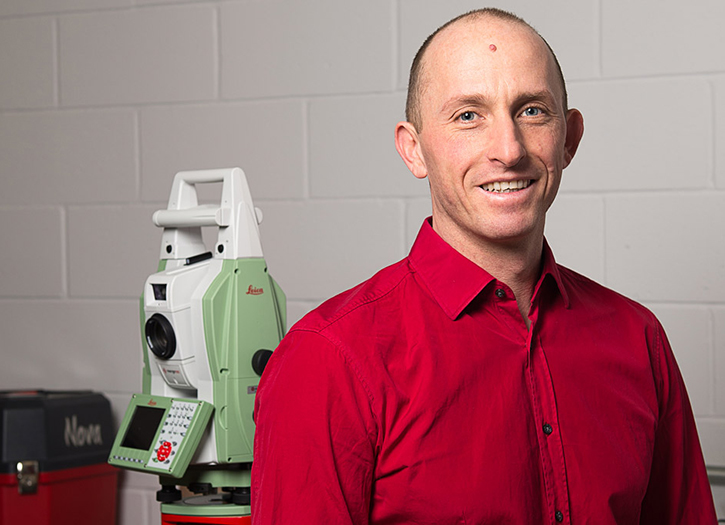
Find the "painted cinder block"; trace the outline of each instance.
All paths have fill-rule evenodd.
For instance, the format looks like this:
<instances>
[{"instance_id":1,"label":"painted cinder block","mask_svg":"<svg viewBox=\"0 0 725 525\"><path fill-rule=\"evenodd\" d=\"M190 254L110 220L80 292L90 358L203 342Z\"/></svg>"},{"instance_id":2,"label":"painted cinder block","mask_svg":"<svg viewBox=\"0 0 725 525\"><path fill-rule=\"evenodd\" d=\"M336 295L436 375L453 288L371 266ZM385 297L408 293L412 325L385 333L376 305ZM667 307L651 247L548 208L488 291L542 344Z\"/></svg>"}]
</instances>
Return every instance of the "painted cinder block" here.
<instances>
[{"instance_id":1,"label":"painted cinder block","mask_svg":"<svg viewBox=\"0 0 725 525\"><path fill-rule=\"evenodd\" d=\"M717 193L693 192L621 195L606 197L606 268L608 284L619 291L644 301L721 302L725 296L725 237L719 232L720 225L725 224L725 195Z\"/></svg>"},{"instance_id":2,"label":"painted cinder block","mask_svg":"<svg viewBox=\"0 0 725 525\"><path fill-rule=\"evenodd\" d=\"M713 81L715 96L716 120L715 134L716 166L716 185L718 189L725 189L725 78L721 77Z\"/></svg>"},{"instance_id":3,"label":"painted cinder block","mask_svg":"<svg viewBox=\"0 0 725 525\"><path fill-rule=\"evenodd\" d=\"M2 185L0 204L22 205L27 204L50 204L128 201L136 197L136 167L135 120L133 112L124 110L101 110L97 111L62 111L30 113L0 114L0 177Z\"/></svg>"},{"instance_id":4,"label":"painted cinder block","mask_svg":"<svg viewBox=\"0 0 725 525\"><path fill-rule=\"evenodd\" d=\"M78 301L56 300L0 300L0 333L4 334L0 347L5 364L0 370L0 382L4 389L44 388L61 389L127 390L130 385L139 385L141 380L141 363L138 301L130 300L120 301L100 300Z\"/></svg>"},{"instance_id":5,"label":"painted cinder block","mask_svg":"<svg viewBox=\"0 0 725 525\"><path fill-rule=\"evenodd\" d=\"M277 101L271 102L193 106L175 106L146 108L141 111L141 145L142 199L149 201L167 201L174 174L179 171L237 166L242 168L247 176L253 198L276 199L302 198L304 194L305 149L304 108L302 101Z\"/></svg>"},{"instance_id":6,"label":"painted cinder block","mask_svg":"<svg viewBox=\"0 0 725 525\"><path fill-rule=\"evenodd\" d=\"M705 459L706 464L714 466L725 467L725 447L722 446L722 436L725 435L725 421L721 418L698 418L696 421L701 444ZM723 499L721 503L725 503L725 499Z\"/></svg>"},{"instance_id":7,"label":"painted cinder block","mask_svg":"<svg viewBox=\"0 0 725 525\"><path fill-rule=\"evenodd\" d=\"M222 3L221 11L222 96L226 99L338 93L354 93L387 91L393 88L393 32L392 21L394 4L388 0L372 0L362 3L341 2L333 0L316 0L304 2L273 1Z\"/></svg>"},{"instance_id":8,"label":"painted cinder block","mask_svg":"<svg viewBox=\"0 0 725 525\"><path fill-rule=\"evenodd\" d=\"M161 525L161 512L156 510L159 509L158 504L155 500L155 492L152 494L146 494L147 504L150 508L148 521L148 525Z\"/></svg>"},{"instance_id":9,"label":"painted cinder block","mask_svg":"<svg viewBox=\"0 0 725 525\"><path fill-rule=\"evenodd\" d=\"M61 104L68 106L207 100L217 98L216 39L216 21L214 9L207 5L197 6L175 6L72 15L60 18L60 82Z\"/></svg>"},{"instance_id":10,"label":"painted cinder block","mask_svg":"<svg viewBox=\"0 0 725 525\"><path fill-rule=\"evenodd\" d=\"M130 486L132 486L138 489L155 489L159 486L158 477L147 473L130 470L123 470L122 480L121 481ZM124 403L123 410L125 411L127 407L127 403ZM127 401L130 401L131 397L129 394Z\"/></svg>"},{"instance_id":11,"label":"painted cinder block","mask_svg":"<svg viewBox=\"0 0 725 525\"><path fill-rule=\"evenodd\" d=\"M314 197L364 197L423 196L428 194L428 183L415 178L408 170L395 148L395 124L404 119L405 94L400 93L392 95L383 95L316 99L311 101L309 113L310 131L310 194Z\"/></svg>"},{"instance_id":12,"label":"painted cinder block","mask_svg":"<svg viewBox=\"0 0 725 525\"><path fill-rule=\"evenodd\" d=\"M602 197L590 195L559 195L547 214L545 235L557 262L598 282L603 283L605 279L604 266L604 202ZM566 171L564 176L566 181Z\"/></svg>"},{"instance_id":13,"label":"painted cinder block","mask_svg":"<svg viewBox=\"0 0 725 525\"><path fill-rule=\"evenodd\" d=\"M0 297L62 297L65 292L65 266L63 258L64 218L61 208L14 207L0 209L0 275Z\"/></svg>"},{"instance_id":14,"label":"painted cinder block","mask_svg":"<svg viewBox=\"0 0 725 525\"><path fill-rule=\"evenodd\" d=\"M114 429L118 429L121 423L129 402L132 398L133 393L140 392L142 388L142 384L129 384L125 392L117 391L109 391L105 393L111 405L111 409L113 421ZM122 482L123 477L122 475L118 482ZM141 348L139 347L138 351L141 352Z\"/></svg>"},{"instance_id":15,"label":"painted cinder block","mask_svg":"<svg viewBox=\"0 0 725 525\"><path fill-rule=\"evenodd\" d=\"M524 0L496 0L483 3L473 0L449 0L445 2L422 2L418 0L401 0L400 13L400 54L398 78L398 86L401 90L407 86L409 70L415 54L427 36L449 20L468 11L487 6L494 7L510 11L523 18L542 34L555 51L567 80L591 78L598 76L599 66L599 56L597 6L598 2L591 0L568 2L564 0L556 0L548 2L528 2Z\"/></svg>"},{"instance_id":16,"label":"painted cinder block","mask_svg":"<svg viewBox=\"0 0 725 525\"><path fill-rule=\"evenodd\" d=\"M287 331L298 321L305 315L319 305L322 301L291 301L287 300L287 325L286 327Z\"/></svg>"},{"instance_id":17,"label":"painted cinder block","mask_svg":"<svg viewBox=\"0 0 725 525\"><path fill-rule=\"evenodd\" d=\"M685 3L676 0L648 1L633 2L628 0L604 0L602 4L602 41L603 71L605 76L646 76L658 74L670 74L721 71L725 68L725 35L722 30L722 21L725 17L725 3L718 0L701 0Z\"/></svg>"},{"instance_id":18,"label":"painted cinder block","mask_svg":"<svg viewBox=\"0 0 725 525\"><path fill-rule=\"evenodd\" d=\"M407 254L414 243L424 220L432 215L432 209L430 197L405 200L405 252Z\"/></svg>"},{"instance_id":19,"label":"painted cinder block","mask_svg":"<svg viewBox=\"0 0 725 525\"><path fill-rule=\"evenodd\" d=\"M622 190L695 189L712 187L712 105L709 85L705 80L694 78L670 78L578 83L570 85L570 101L572 106L580 109L584 117L585 131L580 147L571 165L567 170L565 191L609 191Z\"/></svg>"},{"instance_id":20,"label":"painted cinder block","mask_svg":"<svg viewBox=\"0 0 725 525\"><path fill-rule=\"evenodd\" d=\"M380 269L403 257L403 207L401 202L382 200L337 200L288 203L265 201L258 205L264 210L265 218L260 227L265 256L270 272L282 287L289 300L319 301L354 286Z\"/></svg>"},{"instance_id":21,"label":"painted cinder block","mask_svg":"<svg viewBox=\"0 0 725 525\"><path fill-rule=\"evenodd\" d=\"M157 270L160 252L162 229L154 226L151 217L158 207L148 206L116 206L86 207L71 207L68 212L69 278L69 296L74 297L108 297L137 298L141 295L146 278Z\"/></svg>"},{"instance_id":22,"label":"painted cinder block","mask_svg":"<svg viewBox=\"0 0 725 525\"><path fill-rule=\"evenodd\" d=\"M34 0L30 1L26 0L3 0L0 4L0 16L34 15L46 13L51 14L77 11L80 10L98 10L123 7L129 7L134 4L134 0Z\"/></svg>"},{"instance_id":23,"label":"painted cinder block","mask_svg":"<svg viewBox=\"0 0 725 525\"><path fill-rule=\"evenodd\" d=\"M119 481L119 525L156 525L160 524L161 509L160 504L155 499L156 491L160 489L160 485L158 476L122 469ZM121 408L125 411L130 394Z\"/></svg>"},{"instance_id":24,"label":"painted cinder block","mask_svg":"<svg viewBox=\"0 0 725 525\"><path fill-rule=\"evenodd\" d=\"M648 304L648 306L659 319L666 332L687 388L688 393L693 410L697 417L713 416L713 393L714 371L712 366L713 354L713 346L711 324L711 315L709 309L704 306Z\"/></svg>"},{"instance_id":25,"label":"painted cinder block","mask_svg":"<svg viewBox=\"0 0 725 525\"><path fill-rule=\"evenodd\" d=\"M55 104L54 67L54 37L53 22L51 18L36 18L0 20L0 72L0 108L9 109L50 107Z\"/></svg>"},{"instance_id":26,"label":"painted cinder block","mask_svg":"<svg viewBox=\"0 0 725 525\"><path fill-rule=\"evenodd\" d=\"M712 484L711 487L717 515L718 519L722 520L725 516L725 485L718 485Z\"/></svg>"},{"instance_id":27,"label":"painted cinder block","mask_svg":"<svg viewBox=\"0 0 725 525\"><path fill-rule=\"evenodd\" d=\"M148 493L154 493L151 488L145 489L140 489L129 483L127 479L121 476L120 480L118 498L118 519L120 524L126 524L147 525L149 522ZM160 504L156 511L160 514ZM146 475L147 477L154 478L154 476Z\"/></svg>"},{"instance_id":28,"label":"painted cinder block","mask_svg":"<svg viewBox=\"0 0 725 525\"><path fill-rule=\"evenodd\" d=\"M725 417L725 306L721 305L713 307L714 341L714 358L715 380L715 414L720 417ZM723 454L725 458L725 450ZM725 466L725 459L723 464Z\"/></svg>"}]
</instances>

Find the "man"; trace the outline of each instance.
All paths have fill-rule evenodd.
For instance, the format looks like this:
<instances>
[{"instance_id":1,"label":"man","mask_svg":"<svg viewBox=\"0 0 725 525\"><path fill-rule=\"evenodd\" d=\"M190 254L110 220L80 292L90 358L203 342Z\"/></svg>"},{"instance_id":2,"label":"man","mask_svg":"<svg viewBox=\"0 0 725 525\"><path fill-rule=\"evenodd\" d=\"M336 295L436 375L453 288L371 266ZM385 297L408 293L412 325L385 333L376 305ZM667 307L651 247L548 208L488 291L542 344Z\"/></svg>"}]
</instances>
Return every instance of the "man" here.
<instances>
[{"instance_id":1,"label":"man","mask_svg":"<svg viewBox=\"0 0 725 525\"><path fill-rule=\"evenodd\" d=\"M545 523L648 524L714 524L713 504L692 414L682 379L661 326L647 309L556 264L543 236L545 215L558 190L562 172L574 156L583 133L582 115L568 108L563 78L551 49L528 24L508 13L488 8L455 19L428 38L412 65L406 121L396 126L396 148L413 174L430 182L433 215L423 225L409 257L319 307L291 330L271 359L257 395L252 514L254 523L379 524L538 524Z\"/></svg>"}]
</instances>

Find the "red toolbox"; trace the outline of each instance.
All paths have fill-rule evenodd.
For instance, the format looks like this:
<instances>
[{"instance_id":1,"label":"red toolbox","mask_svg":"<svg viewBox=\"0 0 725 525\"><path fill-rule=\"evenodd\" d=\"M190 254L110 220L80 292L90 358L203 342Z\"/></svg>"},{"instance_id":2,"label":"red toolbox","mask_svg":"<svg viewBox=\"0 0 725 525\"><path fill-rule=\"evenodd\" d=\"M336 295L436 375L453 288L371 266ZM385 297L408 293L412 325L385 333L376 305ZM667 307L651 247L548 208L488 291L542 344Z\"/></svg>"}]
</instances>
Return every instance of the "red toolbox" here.
<instances>
[{"instance_id":1,"label":"red toolbox","mask_svg":"<svg viewBox=\"0 0 725 525\"><path fill-rule=\"evenodd\" d=\"M0 392L0 525L115 525L116 519L118 470L106 463L114 437L110 403L102 394L86 391L37 391L24 391Z\"/></svg>"}]
</instances>

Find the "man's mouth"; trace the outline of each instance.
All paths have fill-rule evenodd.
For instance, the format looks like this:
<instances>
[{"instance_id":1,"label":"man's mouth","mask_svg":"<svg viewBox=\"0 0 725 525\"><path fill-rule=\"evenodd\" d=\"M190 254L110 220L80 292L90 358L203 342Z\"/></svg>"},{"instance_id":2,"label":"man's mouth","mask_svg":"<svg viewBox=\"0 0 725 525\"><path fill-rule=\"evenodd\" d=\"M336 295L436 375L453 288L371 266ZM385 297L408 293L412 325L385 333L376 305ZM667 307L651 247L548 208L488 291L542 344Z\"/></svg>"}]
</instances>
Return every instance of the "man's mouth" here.
<instances>
[{"instance_id":1,"label":"man's mouth","mask_svg":"<svg viewBox=\"0 0 725 525\"><path fill-rule=\"evenodd\" d=\"M529 186L534 181L530 180L518 180L514 181L505 181L488 183L481 186L482 189L488 192L499 193L503 193L516 192Z\"/></svg>"}]
</instances>

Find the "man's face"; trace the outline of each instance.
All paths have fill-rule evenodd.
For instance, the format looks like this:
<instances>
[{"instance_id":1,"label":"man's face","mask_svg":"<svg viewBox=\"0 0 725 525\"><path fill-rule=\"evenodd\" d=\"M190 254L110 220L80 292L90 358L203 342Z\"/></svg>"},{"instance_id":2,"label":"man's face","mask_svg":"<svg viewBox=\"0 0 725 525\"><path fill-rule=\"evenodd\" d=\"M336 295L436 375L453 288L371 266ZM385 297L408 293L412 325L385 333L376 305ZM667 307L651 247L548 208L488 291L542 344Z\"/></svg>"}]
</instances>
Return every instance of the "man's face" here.
<instances>
[{"instance_id":1,"label":"man's face","mask_svg":"<svg viewBox=\"0 0 725 525\"><path fill-rule=\"evenodd\" d=\"M571 160L581 135L582 127L567 140L567 119L573 114L581 125L581 115L573 109L567 116L563 107L563 94L553 60L543 41L527 28L490 18L457 23L441 32L431 44L424 59L420 113L422 126L416 133L409 125L408 132L417 137L414 149L419 161L406 162L417 177L428 177L431 188L434 230L463 253L489 242L524 242L543 236L545 213L554 200L559 187L562 171Z\"/></svg>"}]
</instances>

